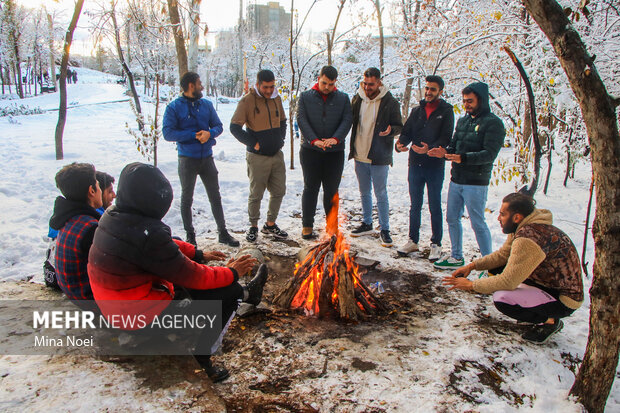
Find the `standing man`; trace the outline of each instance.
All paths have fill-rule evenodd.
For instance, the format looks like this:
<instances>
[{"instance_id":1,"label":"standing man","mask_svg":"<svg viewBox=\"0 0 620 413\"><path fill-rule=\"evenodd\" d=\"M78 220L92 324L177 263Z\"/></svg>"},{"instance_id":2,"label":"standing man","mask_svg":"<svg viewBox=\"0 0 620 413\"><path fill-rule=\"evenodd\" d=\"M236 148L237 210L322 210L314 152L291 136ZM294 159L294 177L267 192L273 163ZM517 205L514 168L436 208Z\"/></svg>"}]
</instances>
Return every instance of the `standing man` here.
<instances>
[{"instance_id":1,"label":"standing man","mask_svg":"<svg viewBox=\"0 0 620 413\"><path fill-rule=\"evenodd\" d=\"M429 150L439 147L445 147L449 144L454 126L454 108L441 97L444 90L444 82L441 77L434 75L426 76L425 97L418 106L413 108L406 122L400 137L396 144L396 152L405 152L410 142L408 179L411 204L409 216L409 239L407 243L397 250L400 255L406 255L419 249L418 245L425 185L427 191L432 231L429 260L435 261L440 258L443 233L441 197L444 178L445 161L442 157L429 155Z\"/></svg>"},{"instance_id":2,"label":"standing man","mask_svg":"<svg viewBox=\"0 0 620 413\"><path fill-rule=\"evenodd\" d=\"M258 236L258 223L260 216L260 207L265 189L269 190L270 196L266 223L260 232L282 239L289 235L277 226L276 221L282 201L286 191L286 170L283 155L282 148L286 134L286 118L281 99L275 87L275 77L273 72L269 70L260 70L257 75L257 84L239 102L230 124L230 131L240 142L245 144L247 148L246 159L248 176L250 183L248 206L250 226L246 234L246 239L251 242L255 242ZM246 131L242 128L246 124Z\"/></svg>"},{"instance_id":3,"label":"standing man","mask_svg":"<svg viewBox=\"0 0 620 413\"><path fill-rule=\"evenodd\" d=\"M203 87L198 74L194 72L187 72L181 78L180 83L184 93L168 105L165 112L163 122L163 135L165 140L177 143L177 148L179 157L178 170L181 186L181 215L188 242L196 246L196 239L194 227L192 221L192 210L193 196L197 175L201 178L206 190L219 233L218 242L235 247L239 246L239 242L228 233L226 227L219 188L218 173L212 154L212 148L216 143L215 138L221 134L223 130L222 124L211 102L202 98Z\"/></svg>"},{"instance_id":4,"label":"standing man","mask_svg":"<svg viewBox=\"0 0 620 413\"><path fill-rule=\"evenodd\" d=\"M446 269L457 268L464 265L462 246L462 231L461 218L466 206L482 257L492 253L492 241L490 231L484 218L488 188L494 161L503 145L505 134L504 123L490 111L488 85L480 82L471 84L462 90L464 108L467 114L458 120L455 132L447 148L439 147L429 150L429 155L443 157L452 162L451 178L447 203L447 220L451 242L451 254L434 263L435 268Z\"/></svg>"},{"instance_id":5,"label":"standing man","mask_svg":"<svg viewBox=\"0 0 620 413\"><path fill-rule=\"evenodd\" d=\"M389 223L389 204L387 190L387 179L389 167L393 162L392 156L394 140L394 136L399 135L402 128L402 120L399 103L382 83L380 70L373 67L367 69L364 73L364 79L352 101L352 107L353 119L349 158L355 158L355 170L358 180L363 212L363 220L360 226L351 231L351 236L356 237L369 233L373 231L372 218L372 201L371 188L373 186L377 202L378 216L381 229L380 236L382 245L389 248L392 244Z\"/></svg>"},{"instance_id":6,"label":"standing man","mask_svg":"<svg viewBox=\"0 0 620 413\"><path fill-rule=\"evenodd\" d=\"M351 127L352 120L351 105L347 94L337 90L335 85L338 74L337 70L332 66L324 66L321 70L316 84L309 90L302 93L299 98L297 119L302 136L302 143L300 151L300 162L302 167L304 179L304 187L302 195L302 238L307 239L316 238L317 234L313 232L314 218L319 190L323 185L323 203L326 215L331 211L333 198L337 194L342 175L344 164L345 139Z\"/></svg>"}]
</instances>

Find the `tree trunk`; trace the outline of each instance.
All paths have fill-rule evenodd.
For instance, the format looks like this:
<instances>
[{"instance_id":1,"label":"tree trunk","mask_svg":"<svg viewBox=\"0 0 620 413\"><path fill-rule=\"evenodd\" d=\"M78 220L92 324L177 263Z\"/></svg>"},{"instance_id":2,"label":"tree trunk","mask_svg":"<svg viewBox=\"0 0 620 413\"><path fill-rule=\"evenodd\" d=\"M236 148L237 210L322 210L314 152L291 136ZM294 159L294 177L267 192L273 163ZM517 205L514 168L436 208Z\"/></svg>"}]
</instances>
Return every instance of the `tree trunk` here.
<instances>
[{"instance_id":1,"label":"tree trunk","mask_svg":"<svg viewBox=\"0 0 620 413\"><path fill-rule=\"evenodd\" d=\"M135 84L133 75L125 60L121 45L120 32L117 22L115 11L115 0L111 0L111 18L113 25L114 34L118 57L120 63L129 83L131 92L133 97L136 110L138 114L137 121L139 129L142 131L144 127L144 123L141 116L142 112L139 96Z\"/></svg>"},{"instance_id":2,"label":"tree trunk","mask_svg":"<svg viewBox=\"0 0 620 413\"><path fill-rule=\"evenodd\" d=\"M70 49L74 33L84 1L85 0L77 0L72 19L66 33L61 63L59 84L60 86L60 95L59 116L55 134L56 159L61 161L64 157L63 150L63 133L66 120L67 106L66 81L67 75L67 68L69 59Z\"/></svg>"},{"instance_id":3,"label":"tree trunk","mask_svg":"<svg viewBox=\"0 0 620 413\"><path fill-rule=\"evenodd\" d=\"M409 112L409 108L411 100L412 87L413 81L413 66L408 64L407 71L407 77L403 96L402 115L403 123L405 122L408 116Z\"/></svg>"},{"instance_id":4,"label":"tree trunk","mask_svg":"<svg viewBox=\"0 0 620 413\"><path fill-rule=\"evenodd\" d=\"M620 301L618 294L620 287L620 139L616 115L616 102L610 97L585 46L576 30L571 25L562 8L556 1L544 0L523 0L526 8L550 41L570 82L573 91L579 103L588 134L596 192L596 212L593 225L593 234L595 245L594 276L591 289L590 327L585 356L571 391L590 413L603 411L616 374L620 345Z\"/></svg>"},{"instance_id":5,"label":"tree trunk","mask_svg":"<svg viewBox=\"0 0 620 413\"><path fill-rule=\"evenodd\" d=\"M54 49L54 36L53 21L52 16L48 13L46 13L48 22L49 38L50 60L50 78L54 86L55 92L58 88L56 78L56 71Z\"/></svg>"},{"instance_id":6,"label":"tree trunk","mask_svg":"<svg viewBox=\"0 0 620 413\"><path fill-rule=\"evenodd\" d=\"M294 152L295 147L294 142L294 132L293 127L295 112L296 97L294 95L295 88L296 74L293 56L293 50L296 39L294 35L293 17L295 13L294 6L294 0L291 0L291 5L290 14L291 18L289 46L289 58L291 74L290 94L291 98L289 102L289 125L290 147L290 170L294 169Z\"/></svg>"},{"instance_id":7,"label":"tree trunk","mask_svg":"<svg viewBox=\"0 0 620 413\"><path fill-rule=\"evenodd\" d=\"M188 60L184 40L183 32L180 19L177 0L167 0L168 5L170 22L173 26L173 32L179 69L179 80L188 70Z\"/></svg>"},{"instance_id":8,"label":"tree trunk","mask_svg":"<svg viewBox=\"0 0 620 413\"><path fill-rule=\"evenodd\" d=\"M191 0L190 17L190 32L189 47L188 66L190 71L197 72L198 70L198 50L200 31L200 6L201 0Z\"/></svg>"},{"instance_id":9,"label":"tree trunk","mask_svg":"<svg viewBox=\"0 0 620 413\"><path fill-rule=\"evenodd\" d=\"M344 7L346 0L340 0L337 16L333 27L331 33L327 32L326 34L327 38L327 43L328 65L332 65L332 53L335 40L335 35L340 16Z\"/></svg>"},{"instance_id":10,"label":"tree trunk","mask_svg":"<svg viewBox=\"0 0 620 413\"><path fill-rule=\"evenodd\" d=\"M380 0L373 0L376 9L377 15L378 24L379 32L379 49L380 47L379 57L380 65L379 70L383 75L384 69L384 34L382 22L382 12L380 2Z\"/></svg>"}]
</instances>

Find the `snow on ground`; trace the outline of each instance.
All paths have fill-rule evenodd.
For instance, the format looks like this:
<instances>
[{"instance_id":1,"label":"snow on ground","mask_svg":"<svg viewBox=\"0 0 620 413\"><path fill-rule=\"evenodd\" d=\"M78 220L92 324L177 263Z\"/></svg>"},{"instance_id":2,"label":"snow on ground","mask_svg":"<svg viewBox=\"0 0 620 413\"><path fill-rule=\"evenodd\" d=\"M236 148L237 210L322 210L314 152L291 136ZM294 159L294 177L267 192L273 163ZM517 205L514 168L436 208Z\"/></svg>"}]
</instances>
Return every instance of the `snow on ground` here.
<instances>
[{"instance_id":1,"label":"snow on ground","mask_svg":"<svg viewBox=\"0 0 620 413\"><path fill-rule=\"evenodd\" d=\"M487 389L475 404L446 394L446 379L461 360L477 360L488 365L486 342L496 343L495 361L512 368L506 373L503 386L520 395L535 395L535 399L520 408L533 411L579 411L579 407L565 399L574 375L561 361L563 353L582 358L588 331L589 300L571 317L566 320L564 330L546 346L534 346L523 342L514 335L493 337L495 330L507 324L495 325L485 333L468 327L481 311L489 313L492 320L502 318L490 303L490 298L459 292L446 293L439 283L444 273L433 269L429 262L418 256L399 260L394 249L382 248L375 237L351 239L352 247L365 256L380 261L381 270L429 274L439 308L441 303L450 304L446 311L407 329L400 345L412 346L406 351L391 349L380 331L368 336L366 346L387 370L380 375L376 371L344 373L364 388L353 390L359 411L365 406L390 411L428 411L449 409L451 400L461 409L474 408L480 411L511 411L519 409ZM43 115L0 117L0 279L42 281L42 265L47 244L47 225L55 198L59 193L54 184L54 175L60 167L71 162L88 162L118 178L124 164L137 161L147 162L137 151L132 137L127 134L125 125L135 128L135 119L131 110L122 86L115 83L115 77L84 69L78 69L78 84L68 85L68 110L64 136L64 160L55 161L54 144L58 94L48 94L19 101L0 100L0 107L16 103L47 110ZM227 130L235 105L219 103L218 112L225 127L214 148L227 227L242 241L247 224L247 202L248 186L245 164L245 149ZM556 226L566 231L581 252L591 172L588 165L579 165L575 178L564 189L562 159L556 157L548 195L537 192L538 206L553 211ZM391 210L390 224L396 246L407 240L409 198L407 182L407 154L395 154L395 163L390 172L389 187ZM287 193L277 223L300 243L302 175L295 148L295 170L287 170ZM159 167L171 182L176 196L164 220L177 235L183 236L179 204L180 189L175 146L162 139L159 146ZM353 165L349 162L345 167L340 191L346 229L358 224L361 218L361 209ZM198 182L195 193L194 220L200 245L215 245L216 229L203 186ZM502 197L519 186L513 182L489 187L487 220L493 236L494 247L499 247L505 238L496 220ZM37 369L37 358L6 356L0 358L0 372L10 370L12 377ZM335 374L296 388L299 392L329 392L343 377ZM127 372L113 366L100 371L90 363L91 375L74 386L96 385L102 375L120 377ZM467 261L477 255L477 245L468 221L464 219L464 247ZM259 239L258 246L266 252L282 255L293 255L297 249ZM105 393L94 391L103 400L113 399L128 400L134 397L119 385ZM420 245L427 249L430 236L429 214L424 209ZM608 411L620 411L620 389L616 383L608 401ZM338 410L338 403L328 401L312 407ZM593 241L589 235L586 261L593 262ZM10 384L15 391L25 390L28 380ZM512 160L512 149L506 147L499 156ZM444 250L449 247L448 227L444 224ZM471 365L461 365L460 375L471 374ZM447 169L443 196L444 212L449 173ZM423 347L416 348L418 334L426 337ZM290 158L289 141L284 148L287 166ZM0 406L7 401L8 392L0 394ZM70 369L64 373L72 377L75 372ZM233 248L219 248L233 254ZM266 198L261 212L266 213ZM74 403L89 403L77 398ZM153 105L145 105L152 114ZM324 222L319 217L316 228Z\"/></svg>"}]
</instances>

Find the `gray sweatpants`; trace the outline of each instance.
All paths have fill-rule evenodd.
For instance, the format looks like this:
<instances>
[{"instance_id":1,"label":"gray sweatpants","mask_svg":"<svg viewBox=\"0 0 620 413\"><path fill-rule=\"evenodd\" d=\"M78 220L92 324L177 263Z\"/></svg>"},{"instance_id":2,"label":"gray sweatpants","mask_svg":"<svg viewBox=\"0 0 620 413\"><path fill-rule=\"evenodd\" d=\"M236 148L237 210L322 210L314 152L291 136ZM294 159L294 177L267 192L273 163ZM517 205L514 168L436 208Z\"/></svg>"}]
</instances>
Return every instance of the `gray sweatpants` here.
<instances>
[{"instance_id":1,"label":"gray sweatpants","mask_svg":"<svg viewBox=\"0 0 620 413\"><path fill-rule=\"evenodd\" d=\"M249 219L251 226L257 226L260 216L260 207L265 189L269 190L270 196L267 217L267 222L275 222L277 218L283 197L286 191L286 169L284 161L283 152L279 151L278 153L272 156L267 156L246 152L247 172L250 181L248 205L248 209Z\"/></svg>"},{"instance_id":2,"label":"gray sweatpants","mask_svg":"<svg viewBox=\"0 0 620 413\"><path fill-rule=\"evenodd\" d=\"M197 175L199 176L204 184L211 207L212 213L217 225L218 232L223 232L226 228L219 187L218 172L212 156L207 158L200 159L183 156L179 156L178 161L178 170L181 186L181 214L185 231L195 233L192 221L192 211L193 197Z\"/></svg>"}]
</instances>

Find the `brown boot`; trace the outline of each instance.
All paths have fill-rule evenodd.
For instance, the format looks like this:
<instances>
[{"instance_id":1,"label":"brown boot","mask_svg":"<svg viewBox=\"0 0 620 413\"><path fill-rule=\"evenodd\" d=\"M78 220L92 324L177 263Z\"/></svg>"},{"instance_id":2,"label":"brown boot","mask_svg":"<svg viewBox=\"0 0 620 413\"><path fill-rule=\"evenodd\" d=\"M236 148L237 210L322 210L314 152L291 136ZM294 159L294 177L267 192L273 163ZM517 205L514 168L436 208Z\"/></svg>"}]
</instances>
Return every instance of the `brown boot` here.
<instances>
[{"instance_id":1,"label":"brown boot","mask_svg":"<svg viewBox=\"0 0 620 413\"><path fill-rule=\"evenodd\" d=\"M314 232L312 227L303 227L302 230L302 238L308 240L317 238L317 234Z\"/></svg>"}]
</instances>

